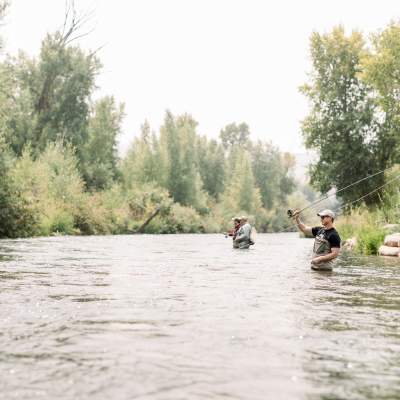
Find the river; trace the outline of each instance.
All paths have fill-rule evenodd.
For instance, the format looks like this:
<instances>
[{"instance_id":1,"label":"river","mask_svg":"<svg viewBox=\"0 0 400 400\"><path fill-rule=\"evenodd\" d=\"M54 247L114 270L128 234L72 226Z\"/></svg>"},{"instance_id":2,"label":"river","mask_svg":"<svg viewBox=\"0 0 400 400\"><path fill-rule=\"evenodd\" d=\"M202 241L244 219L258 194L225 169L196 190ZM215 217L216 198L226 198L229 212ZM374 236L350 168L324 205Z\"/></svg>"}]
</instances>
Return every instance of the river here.
<instances>
[{"instance_id":1,"label":"river","mask_svg":"<svg viewBox=\"0 0 400 400\"><path fill-rule=\"evenodd\" d=\"M313 241L299 238L296 233L258 235L257 244L251 250L233 250L230 240L221 235L150 235L40 238L0 241L0 399L19 399L269 399L275 400L306 399L400 399L400 260L342 255L333 273L311 271L308 264Z\"/></svg>"}]
</instances>

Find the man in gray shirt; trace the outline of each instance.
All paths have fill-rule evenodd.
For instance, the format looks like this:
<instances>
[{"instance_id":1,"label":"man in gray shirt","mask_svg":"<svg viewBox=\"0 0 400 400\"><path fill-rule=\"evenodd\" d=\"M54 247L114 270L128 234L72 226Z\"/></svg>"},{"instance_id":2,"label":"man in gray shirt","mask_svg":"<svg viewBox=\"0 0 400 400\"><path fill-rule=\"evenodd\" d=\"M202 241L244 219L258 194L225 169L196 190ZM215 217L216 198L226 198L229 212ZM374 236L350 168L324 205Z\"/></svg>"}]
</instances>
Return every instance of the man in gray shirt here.
<instances>
[{"instance_id":1,"label":"man in gray shirt","mask_svg":"<svg viewBox=\"0 0 400 400\"><path fill-rule=\"evenodd\" d=\"M248 222L247 217L243 216L240 219L240 227L234 240L234 246L235 248L235 244L240 249L248 249L250 245L255 244L251 241L250 237L252 228L250 224Z\"/></svg>"}]
</instances>

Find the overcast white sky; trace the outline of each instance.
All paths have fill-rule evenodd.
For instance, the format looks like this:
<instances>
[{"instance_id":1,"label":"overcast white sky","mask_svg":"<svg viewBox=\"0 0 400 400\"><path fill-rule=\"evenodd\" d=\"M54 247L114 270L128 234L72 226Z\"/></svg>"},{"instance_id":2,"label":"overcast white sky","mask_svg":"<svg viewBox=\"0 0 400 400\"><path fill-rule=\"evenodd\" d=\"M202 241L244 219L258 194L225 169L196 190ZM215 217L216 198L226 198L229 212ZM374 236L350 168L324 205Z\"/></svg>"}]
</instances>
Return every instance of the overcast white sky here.
<instances>
[{"instance_id":1,"label":"overcast white sky","mask_svg":"<svg viewBox=\"0 0 400 400\"><path fill-rule=\"evenodd\" d=\"M298 91L298 87L306 81L310 65L308 49L311 31L327 32L338 24L343 24L348 31L355 29L368 33L384 28L391 20L398 20L400 16L400 4L398 0L330 0L158 0L75 0L76 8L83 11L94 10L94 15L87 27L95 27L94 32L79 42L83 48L95 49L104 45L98 55L105 66L98 80L99 94L111 94L126 105L126 114L120 146L124 150L138 131L146 118L156 130L162 122L165 110L169 109L176 114L189 111L199 123L199 132L216 138L221 128L231 122L248 122L253 137L271 141L285 151L301 152L303 148L299 122L307 113L308 102ZM32 55L36 55L46 32L55 30L62 25L66 0L11 0L11 7L1 32L6 41L6 52L15 54L20 48Z\"/></svg>"}]
</instances>

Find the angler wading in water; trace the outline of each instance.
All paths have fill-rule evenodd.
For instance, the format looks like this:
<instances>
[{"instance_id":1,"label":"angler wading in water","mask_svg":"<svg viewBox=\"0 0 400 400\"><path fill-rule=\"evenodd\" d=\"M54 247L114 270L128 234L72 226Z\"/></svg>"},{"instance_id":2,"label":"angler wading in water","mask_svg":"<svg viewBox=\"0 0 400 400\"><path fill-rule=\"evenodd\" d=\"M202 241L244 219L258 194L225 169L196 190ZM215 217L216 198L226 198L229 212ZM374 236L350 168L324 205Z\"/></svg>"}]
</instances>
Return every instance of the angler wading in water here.
<instances>
[{"instance_id":1,"label":"angler wading in water","mask_svg":"<svg viewBox=\"0 0 400 400\"><path fill-rule=\"evenodd\" d=\"M321 219L321 224L324 226L314 227L310 227L301 222L299 216L299 210L294 210L292 215L299 229L305 234L314 236L315 238L313 250L313 257L311 261L311 267L313 270L326 271L332 271L333 264L333 260L339 255L341 239L333 224L335 216L334 212L328 209L322 211L317 214Z\"/></svg>"},{"instance_id":2,"label":"angler wading in water","mask_svg":"<svg viewBox=\"0 0 400 400\"><path fill-rule=\"evenodd\" d=\"M297 226L304 234L315 236L315 241L313 251L313 257L311 261L311 268L315 270L328 271L332 270L334 259L339 255L341 239L333 225L335 214L332 210L325 209L317 214L321 219L322 227L310 227L301 222L299 217L302 212L310 208L332 196L337 196L337 194L374 177L384 173L392 168L391 166L373 174L362 178L348 185L322 197L300 210L295 210L289 209L287 212L289 218L293 218ZM396 174L394 177L360 197L340 206L336 212L364 199L372 194L382 190L386 186L396 181L400 181L400 175Z\"/></svg>"},{"instance_id":3,"label":"angler wading in water","mask_svg":"<svg viewBox=\"0 0 400 400\"><path fill-rule=\"evenodd\" d=\"M252 228L250 224L248 222L247 217L242 216L240 219L240 227L236 235L233 240L233 247L236 248L243 249L247 249L251 246L249 245L254 245L254 241L251 238Z\"/></svg>"}]
</instances>

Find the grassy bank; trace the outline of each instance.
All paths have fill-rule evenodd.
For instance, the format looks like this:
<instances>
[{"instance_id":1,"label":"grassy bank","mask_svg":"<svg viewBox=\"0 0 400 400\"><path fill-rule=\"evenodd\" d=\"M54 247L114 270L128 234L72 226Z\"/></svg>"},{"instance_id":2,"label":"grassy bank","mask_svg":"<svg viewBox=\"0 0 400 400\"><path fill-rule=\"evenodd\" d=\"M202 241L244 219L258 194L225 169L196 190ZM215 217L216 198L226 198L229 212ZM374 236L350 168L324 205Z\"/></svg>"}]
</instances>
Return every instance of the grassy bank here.
<instances>
[{"instance_id":1,"label":"grassy bank","mask_svg":"<svg viewBox=\"0 0 400 400\"><path fill-rule=\"evenodd\" d=\"M351 215L341 216L336 223L336 227L341 236L342 240L353 238L356 238L356 244L355 251L359 254L370 255L374 255L378 254L379 246L383 244L385 235L389 233L384 227L389 222L382 219L382 213L378 211L372 212L365 210L353 210Z\"/></svg>"}]
</instances>

